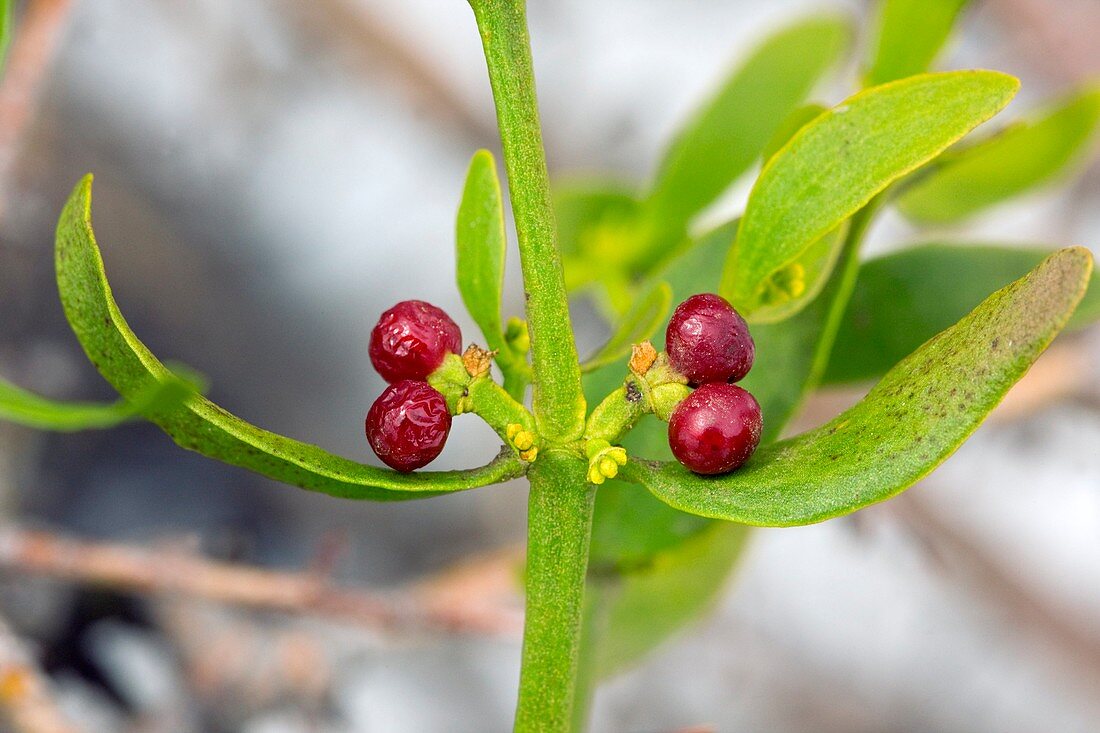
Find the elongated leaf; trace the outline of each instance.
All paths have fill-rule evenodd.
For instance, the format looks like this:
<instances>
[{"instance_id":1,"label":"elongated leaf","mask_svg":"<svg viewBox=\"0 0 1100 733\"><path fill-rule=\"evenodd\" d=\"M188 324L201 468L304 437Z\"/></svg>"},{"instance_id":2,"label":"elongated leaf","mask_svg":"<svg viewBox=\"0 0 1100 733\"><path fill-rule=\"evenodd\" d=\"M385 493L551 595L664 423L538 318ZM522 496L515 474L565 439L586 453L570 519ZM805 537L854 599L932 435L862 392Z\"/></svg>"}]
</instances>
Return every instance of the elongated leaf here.
<instances>
[{"instance_id":1,"label":"elongated leaf","mask_svg":"<svg viewBox=\"0 0 1100 733\"><path fill-rule=\"evenodd\" d=\"M378 500L404 500L467 489L514 478L523 472L523 462L507 453L482 468L465 471L430 472L403 474L362 464L329 453L316 446L262 430L200 396L192 395L181 405L150 410L147 416L183 447L292 485L341 497ZM171 373L132 332L115 303L91 225L91 175L79 182L62 212L57 230L56 265L61 300L69 323L92 363L125 399L137 400L154 385L170 378Z\"/></svg>"},{"instance_id":2,"label":"elongated leaf","mask_svg":"<svg viewBox=\"0 0 1100 733\"><path fill-rule=\"evenodd\" d=\"M600 350L581 365L582 372L591 372L620 360L630 353L632 345L650 338L665 320L670 309L672 298L671 286L661 282L652 287L636 301L633 307L622 320L610 338Z\"/></svg>"},{"instance_id":3,"label":"elongated leaf","mask_svg":"<svg viewBox=\"0 0 1100 733\"><path fill-rule=\"evenodd\" d=\"M1100 118L1100 90L1093 89L1077 94L1029 122L1011 127L1000 134L945 159L943 164L913 184L897 201L899 208L906 217L918 222L937 223L956 221L1050 181L1077 159L1094 137Z\"/></svg>"},{"instance_id":4,"label":"elongated leaf","mask_svg":"<svg viewBox=\"0 0 1100 733\"><path fill-rule=\"evenodd\" d=\"M772 36L726 81L716 95L699 110L671 145L661 165L648 202L661 222L684 222L711 202L753 164L786 116L803 101L826 71L837 63L849 43L851 30L842 18L823 16L802 21Z\"/></svg>"},{"instance_id":5,"label":"elongated leaf","mask_svg":"<svg viewBox=\"0 0 1100 733\"><path fill-rule=\"evenodd\" d=\"M948 37L961 10L967 4L967 0L882 0L877 41L874 48L874 56L866 76L866 86L878 85L927 71Z\"/></svg>"},{"instance_id":6,"label":"elongated leaf","mask_svg":"<svg viewBox=\"0 0 1100 733\"><path fill-rule=\"evenodd\" d=\"M629 461L623 476L644 485L659 498L677 508L702 515L753 525L780 526L807 524L846 514L897 494L933 470L971 434L1068 321L1086 289L1092 268L1091 254L1083 248L1068 248L1053 254L1028 275L990 296L959 323L938 335L892 369L864 400L822 427L760 449L744 467L722 477L702 477L691 473L678 464Z\"/></svg>"},{"instance_id":7,"label":"elongated leaf","mask_svg":"<svg viewBox=\"0 0 1100 733\"><path fill-rule=\"evenodd\" d=\"M509 360L511 352L504 341L501 308L506 248L506 239L502 193L493 156L488 150L480 150L472 157L456 222L456 273L458 288L469 313L481 330L490 349L498 351L498 358Z\"/></svg>"},{"instance_id":8,"label":"elongated leaf","mask_svg":"<svg viewBox=\"0 0 1100 733\"><path fill-rule=\"evenodd\" d=\"M143 413L177 407L198 388L193 382L170 375L165 381L153 383L131 401L123 399L113 403L67 402L45 398L0 379L0 419L39 429L64 432L110 428L140 418Z\"/></svg>"},{"instance_id":9,"label":"elongated leaf","mask_svg":"<svg viewBox=\"0 0 1100 733\"><path fill-rule=\"evenodd\" d=\"M814 242L844 221L890 183L924 163L1001 109L1014 96L1019 81L997 72L965 71L916 76L861 92L810 122L767 163L751 193L737 238L727 258L720 292L750 319L770 290L769 280L797 258Z\"/></svg>"},{"instance_id":10,"label":"elongated leaf","mask_svg":"<svg viewBox=\"0 0 1100 733\"><path fill-rule=\"evenodd\" d=\"M836 346L824 377L825 383L844 383L878 378L923 343L961 318L980 303L985 295L1023 276L1052 253L1050 249L932 243L916 246L865 262L860 270L856 286L837 336ZM1090 287L1066 328L1080 328L1100 318L1100 277L1094 272Z\"/></svg>"},{"instance_id":11,"label":"elongated leaf","mask_svg":"<svg viewBox=\"0 0 1100 733\"><path fill-rule=\"evenodd\" d=\"M796 134L808 123L828 110L826 106L814 102L797 108L788 115L777 129L762 152L762 160L767 161L772 157Z\"/></svg>"}]
</instances>

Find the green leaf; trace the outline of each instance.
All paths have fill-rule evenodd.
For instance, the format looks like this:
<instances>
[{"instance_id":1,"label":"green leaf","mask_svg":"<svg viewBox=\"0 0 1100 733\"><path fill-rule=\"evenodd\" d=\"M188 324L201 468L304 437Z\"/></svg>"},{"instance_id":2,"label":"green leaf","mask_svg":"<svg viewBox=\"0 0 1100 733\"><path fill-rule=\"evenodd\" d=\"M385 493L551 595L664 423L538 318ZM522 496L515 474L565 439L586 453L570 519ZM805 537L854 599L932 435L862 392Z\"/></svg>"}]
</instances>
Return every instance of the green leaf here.
<instances>
[{"instance_id":1,"label":"green leaf","mask_svg":"<svg viewBox=\"0 0 1100 733\"><path fill-rule=\"evenodd\" d=\"M586 587L586 613L596 614L587 653L594 654L594 674L596 679L607 678L628 668L714 604L738 559L748 536L748 527L712 521L704 530L656 555L647 563L626 573L614 572L604 574L596 567Z\"/></svg>"},{"instance_id":2,"label":"green leaf","mask_svg":"<svg viewBox=\"0 0 1100 733\"><path fill-rule=\"evenodd\" d=\"M760 307L752 314L752 321L757 324L776 323L787 319L796 314L819 294L833 271L846 238L848 227L846 222L813 243L794 260L776 272L767 280Z\"/></svg>"},{"instance_id":3,"label":"green leaf","mask_svg":"<svg viewBox=\"0 0 1100 733\"><path fill-rule=\"evenodd\" d=\"M604 281L608 276L619 277L627 275L642 252L647 235L641 229L643 225L638 200L625 184L613 181L575 181L556 186L554 190L554 205L567 289L574 291L591 283Z\"/></svg>"},{"instance_id":4,"label":"green leaf","mask_svg":"<svg viewBox=\"0 0 1100 733\"><path fill-rule=\"evenodd\" d=\"M468 311L481 330L490 349L498 351L498 357L509 362L513 353L504 341L501 311L506 241L502 193L493 156L488 150L480 150L472 157L456 222L456 274L458 287Z\"/></svg>"},{"instance_id":5,"label":"green leaf","mask_svg":"<svg viewBox=\"0 0 1100 733\"><path fill-rule=\"evenodd\" d=\"M587 373L619 361L631 352L632 345L650 338L665 320L671 307L672 291L668 283L658 282L643 295L635 301L634 305L622 320L610 338L600 350L581 365L582 372Z\"/></svg>"},{"instance_id":6,"label":"green leaf","mask_svg":"<svg viewBox=\"0 0 1100 733\"><path fill-rule=\"evenodd\" d=\"M752 190L736 240L726 260L720 292L750 320L770 291L769 280L801 255L811 244L838 226L893 181L922 165L1003 107L1015 93L1019 81L1002 73L983 71L962 71L913 77L863 91L810 122L768 162Z\"/></svg>"},{"instance_id":7,"label":"green leaf","mask_svg":"<svg viewBox=\"0 0 1100 733\"><path fill-rule=\"evenodd\" d=\"M678 464L631 461L623 468L623 477L642 484L662 500L681 510L750 525L785 526L813 523L845 514L895 495L922 478L948 457L978 426L1065 325L1086 290L1092 267L1092 256L1080 247L1059 250L1026 276L990 296L969 315L922 346L890 371L864 400L825 425L797 437L762 447L740 470L716 478L694 475Z\"/></svg>"},{"instance_id":8,"label":"green leaf","mask_svg":"<svg viewBox=\"0 0 1100 733\"><path fill-rule=\"evenodd\" d=\"M67 402L47 399L0 379L0 419L39 429L63 432L110 428L140 418L144 413L178 407L186 398L202 388L193 380L170 374L162 381L156 381L139 391L132 401L124 399L113 403Z\"/></svg>"},{"instance_id":9,"label":"green leaf","mask_svg":"<svg viewBox=\"0 0 1100 733\"><path fill-rule=\"evenodd\" d=\"M1056 178L1083 152L1094 137L1100 117L1100 89L1091 89L1076 94L1026 123L1015 125L979 144L945 157L941 164L907 189L897 200L900 211L911 220L923 223L945 223L959 220Z\"/></svg>"},{"instance_id":10,"label":"green leaf","mask_svg":"<svg viewBox=\"0 0 1100 733\"><path fill-rule=\"evenodd\" d=\"M661 163L648 203L661 223L684 223L715 199L755 162L786 116L805 99L827 70L836 64L849 45L851 34L849 24L841 17L823 16L806 20L779 32L767 40L726 80L717 94L700 109L676 137Z\"/></svg>"},{"instance_id":11,"label":"green leaf","mask_svg":"<svg viewBox=\"0 0 1100 733\"><path fill-rule=\"evenodd\" d=\"M880 11L878 35L873 58L865 80L865 86L872 86L892 81L927 71L949 36L959 14L968 0L883 0Z\"/></svg>"},{"instance_id":12,"label":"green leaf","mask_svg":"<svg viewBox=\"0 0 1100 733\"><path fill-rule=\"evenodd\" d=\"M508 450L487 466L472 470L400 474L333 455L316 446L266 431L237 417L199 395L191 395L181 405L151 409L146 415L182 447L236 466L243 467L288 484L341 497L377 500L406 500L477 487L514 478L524 473L524 464ZM135 402L153 386L170 378L171 373L130 329L117 306L108 283L91 224L91 175L79 182L65 206L58 224L55 258L60 296L68 321L90 360L124 398Z\"/></svg>"},{"instance_id":13,"label":"green leaf","mask_svg":"<svg viewBox=\"0 0 1100 733\"><path fill-rule=\"evenodd\" d=\"M1021 277L1052 253L1050 249L932 243L920 245L867 261L861 267L856 285L837 337L836 346L824 377L826 383L845 383L878 378L923 343L958 320L980 303L985 295ZM1100 318L1100 276L1094 273L1091 286L1068 324L1067 329L1080 328Z\"/></svg>"},{"instance_id":14,"label":"green leaf","mask_svg":"<svg viewBox=\"0 0 1100 733\"><path fill-rule=\"evenodd\" d=\"M825 106L814 102L797 108L788 115L777 129L762 152L762 160L767 161L775 155L790 139L808 123L829 109Z\"/></svg>"}]
</instances>

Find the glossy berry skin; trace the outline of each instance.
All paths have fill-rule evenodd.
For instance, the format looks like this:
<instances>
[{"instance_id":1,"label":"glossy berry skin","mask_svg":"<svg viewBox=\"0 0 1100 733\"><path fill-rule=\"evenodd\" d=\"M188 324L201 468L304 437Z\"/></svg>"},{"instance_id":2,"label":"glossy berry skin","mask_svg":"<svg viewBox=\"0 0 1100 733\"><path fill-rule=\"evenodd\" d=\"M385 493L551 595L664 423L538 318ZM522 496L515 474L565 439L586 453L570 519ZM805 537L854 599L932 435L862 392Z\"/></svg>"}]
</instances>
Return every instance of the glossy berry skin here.
<instances>
[{"instance_id":1,"label":"glossy berry skin","mask_svg":"<svg viewBox=\"0 0 1100 733\"><path fill-rule=\"evenodd\" d=\"M669 443L675 457L688 469L699 474L719 474L728 472L740 466L752 455L759 443L762 429L762 417L759 405L751 394L738 386L724 383L712 383L701 386L679 404L673 412L669 421Z\"/></svg>"},{"instance_id":2,"label":"glossy berry skin","mask_svg":"<svg viewBox=\"0 0 1100 733\"><path fill-rule=\"evenodd\" d=\"M388 466L402 472L409 472L427 465L442 451L450 430L452 419L442 395L424 381L404 380L388 386L372 405L366 416L366 436L376 455Z\"/></svg>"},{"instance_id":3,"label":"glossy berry skin","mask_svg":"<svg viewBox=\"0 0 1100 733\"><path fill-rule=\"evenodd\" d=\"M746 322L725 299L715 294L704 293L691 296L677 307L670 320L666 332L666 350L672 366L694 384L705 384L713 382L736 382L743 378L753 366L755 347Z\"/></svg>"},{"instance_id":4,"label":"glossy berry skin","mask_svg":"<svg viewBox=\"0 0 1100 733\"><path fill-rule=\"evenodd\" d=\"M442 309L420 300L408 300L400 302L383 313L371 332L369 354L373 366L387 382L393 383L406 379L423 381L439 367L448 352L457 353L461 351L462 336L459 327Z\"/></svg>"}]
</instances>

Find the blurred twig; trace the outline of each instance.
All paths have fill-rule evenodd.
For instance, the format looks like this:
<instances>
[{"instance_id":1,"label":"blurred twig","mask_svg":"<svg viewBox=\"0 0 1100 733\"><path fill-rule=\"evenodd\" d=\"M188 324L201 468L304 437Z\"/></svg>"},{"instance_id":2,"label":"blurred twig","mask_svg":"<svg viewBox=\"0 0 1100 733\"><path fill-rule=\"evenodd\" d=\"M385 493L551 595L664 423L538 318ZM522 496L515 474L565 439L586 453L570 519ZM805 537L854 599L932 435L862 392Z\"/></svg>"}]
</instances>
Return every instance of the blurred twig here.
<instances>
[{"instance_id":1,"label":"blurred twig","mask_svg":"<svg viewBox=\"0 0 1100 733\"><path fill-rule=\"evenodd\" d=\"M455 129L476 144L484 145L496 142L497 134L493 117L478 114L469 101L454 91L454 85L440 75L415 47L387 25L383 18L360 2L354 3L349 0L316 0L310 3L291 3L288 7L297 13L302 23L309 28L328 45L340 42L344 57L360 71L375 72L380 62L387 68L386 76L398 80L406 91L412 95L419 106L452 123Z\"/></svg>"},{"instance_id":2,"label":"blurred twig","mask_svg":"<svg viewBox=\"0 0 1100 733\"><path fill-rule=\"evenodd\" d=\"M53 58L65 29L72 0L28 0L22 17L16 28L0 87L0 216L7 197L12 167L19 153L19 146L28 122L33 116L42 82Z\"/></svg>"},{"instance_id":3,"label":"blurred twig","mask_svg":"<svg viewBox=\"0 0 1100 733\"><path fill-rule=\"evenodd\" d=\"M51 694L49 681L37 666L23 643L14 633L6 621L0 617L0 714L10 725L13 733L75 733L78 729L69 722L58 708Z\"/></svg>"},{"instance_id":4,"label":"blurred twig","mask_svg":"<svg viewBox=\"0 0 1100 733\"><path fill-rule=\"evenodd\" d=\"M14 526L0 527L0 568L13 572L41 575L110 587L121 591L158 595L176 595L244 607L315 616L385 631L429 630L454 634L516 635L522 627L522 611L517 607L508 607L495 599L489 602L475 595L435 594L420 591L378 592L334 586L328 578L317 574L270 571L245 565L215 561L170 548L144 548L112 543L89 542Z\"/></svg>"},{"instance_id":5,"label":"blurred twig","mask_svg":"<svg viewBox=\"0 0 1100 733\"><path fill-rule=\"evenodd\" d=\"M1080 627L1070 620L1070 614L1044 600L1025 584L1006 571L1001 562L989 554L983 546L927 505L918 492L909 492L894 499L889 506L919 540L928 546L944 564L967 579L966 587L980 592L1010 614L1018 627L1032 637L1043 641L1058 650L1059 656L1074 663L1078 673L1073 676L1087 690L1100 690L1100 635Z\"/></svg>"}]
</instances>

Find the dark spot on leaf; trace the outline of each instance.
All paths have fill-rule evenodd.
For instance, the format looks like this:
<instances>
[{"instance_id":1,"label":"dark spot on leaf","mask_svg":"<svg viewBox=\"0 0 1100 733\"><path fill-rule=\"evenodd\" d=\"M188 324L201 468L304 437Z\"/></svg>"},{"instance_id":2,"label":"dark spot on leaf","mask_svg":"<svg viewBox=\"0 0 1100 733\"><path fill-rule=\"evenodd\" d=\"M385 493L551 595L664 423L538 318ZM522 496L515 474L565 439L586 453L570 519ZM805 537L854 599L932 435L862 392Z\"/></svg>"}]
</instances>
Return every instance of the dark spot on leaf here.
<instances>
[{"instance_id":1,"label":"dark spot on leaf","mask_svg":"<svg viewBox=\"0 0 1100 733\"><path fill-rule=\"evenodd\" d=\"M625 399L632 404L640 401L643 396L639 390L635 382L633 380L626 382L625 391Z\"/></svg>"},{"instance_id":2,"label":"dark spot on leaf","mask_svg":"<svg viewBox=\"0 0 1100 733\"><path fill-rule=\"evenodd\" d=\"M999 346L999 338L996 337L992 339L991 343L991 347L993 350L997 350Z\"/></svg>"}]
</instances>

